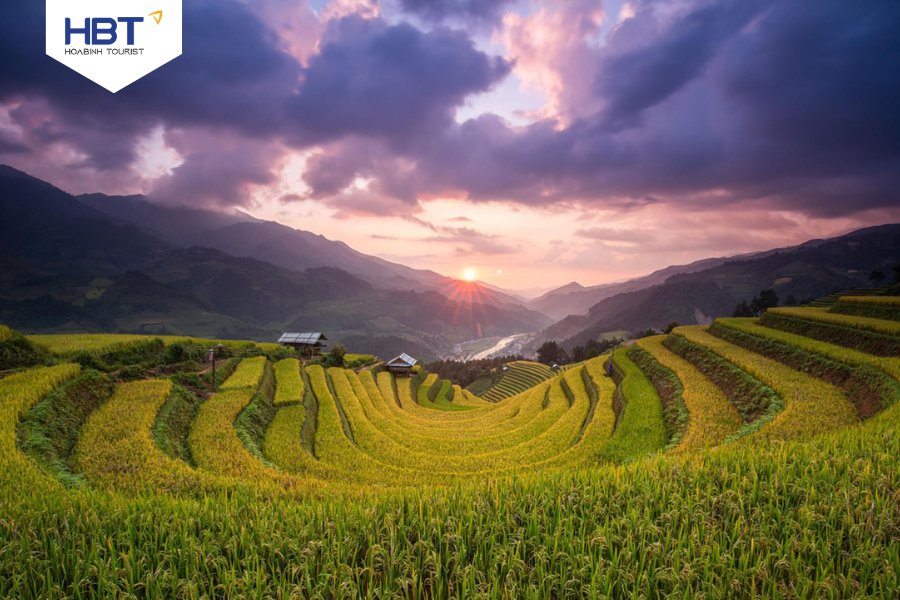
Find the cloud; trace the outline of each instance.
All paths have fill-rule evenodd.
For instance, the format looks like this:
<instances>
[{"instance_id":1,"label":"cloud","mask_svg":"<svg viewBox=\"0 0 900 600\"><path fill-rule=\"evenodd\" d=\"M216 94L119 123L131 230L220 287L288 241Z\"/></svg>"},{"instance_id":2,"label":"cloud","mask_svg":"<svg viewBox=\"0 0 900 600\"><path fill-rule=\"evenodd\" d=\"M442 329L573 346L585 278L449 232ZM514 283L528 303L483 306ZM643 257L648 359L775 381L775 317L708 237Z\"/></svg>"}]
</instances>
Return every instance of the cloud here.
<instances>
[{"instance_id":1,"label":"cloud","mask_svg":"<svg viewBox=\"0 0 900 600\"><path fill-rule=\"evenodd\" d=\"M602 211L612 215L776 210L829 219L896 207L900 178L900 130L899 3L887 1L849 3L823 0L812 9L802 0L727 2L699 0L633 1L610 32L599 1L541 2L505 14L497 38L510 52L505 58L479 51L465 29L449 30L440 21L470 22L505 11L506 2L407 2L400 8L438 25L424 29L403 21L403 14L382 18L376 2L331 2L315 24L302 1L281 26L273 16L285 7L284 0L266 0L258 6L230 0L201 0L185 4L185 55L113 96L43 54L43 3L13 0L0 25L0 90L0 158L83 188L92 185L150 188L161 197L184 202L246 204L255 188L277 185L279 167L291 152L310 153L301 181L310 189L278 195L325 202L340 216L416 216L425 202L438 199ZM492 113L458 123L455 112L472 96L490 91L511 72L546 94L549 104L528 126L514 127ZM184 162L155 182L139 172L141 140L162 128ZM290 39L308 28L315 45Z\"/></svg>"},{"instance_id":2,"label":"cloud","mask_svg":"<svg viewBox=\"0 0 900 600\"><path fill-rule=\"evenodd\" d=\"M288 101L292 138L300 146L330 141L349 135L399 140L427 131L434 131L448 126L453 120L452 110L471 94L486 91L508 74L511 65L502 58L489 56L475 49L472 43L463 33L442 29L423 32L408 24L391 25L380 19L365 19L355 15L331 21L319 45L319 52L310 58L297 94Z\"/></svg>"},{"instance_id":3,"label":"cloud","mask_svg":"<svg viewBox=\"0 0 900 600\"><path fill-rule=\"evenodd\" d=\"M277 170L286 153L283 149L263 141L238 140L232 136L211 134L200 131L187 130L167 134L167 141L187 158L182 164L172 169L171 173L156 180L151 195L155 200L169 204L219 206L250 206L254 187L274 184L277 180Z\"/></svg>"},{"instance_id":4,"label":"cloud","mask_svg":"<svg viewBox=\"0 0 900 600\"><path fill-rule=\"evenodd\" d=\"M495 255L517 253L519 249L501 241L500 236L484 233L469 227L457 227L441 226L436 228L438 235L422 238L418 241L456 244L460 243L464 244L465 248L459 246L454 250L457 255Z\"/></svg>"},{"instance_id":5,"label":"cloud","mask_svg":"<svg viewBox=\"0 0 900 600\"><path fill-rule=\"evenodd\" d=\"M515 2L515 0L400 0L400 7L405 11L416 15L428 21L439 22L447 20L456 21L469 25L489 25L498 21L505 8Z\"/></svg>"}]
</instances>

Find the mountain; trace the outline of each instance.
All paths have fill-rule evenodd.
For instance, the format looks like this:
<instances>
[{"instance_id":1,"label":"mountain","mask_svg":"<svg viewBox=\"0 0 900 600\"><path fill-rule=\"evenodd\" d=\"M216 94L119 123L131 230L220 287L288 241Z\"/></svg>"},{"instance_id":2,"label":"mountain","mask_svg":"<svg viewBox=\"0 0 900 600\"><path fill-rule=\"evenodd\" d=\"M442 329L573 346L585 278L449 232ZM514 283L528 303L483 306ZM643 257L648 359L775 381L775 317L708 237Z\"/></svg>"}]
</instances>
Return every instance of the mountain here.
<instances>
[{"instance_id":1,"label":"mountain","mask_svg":"<svg viewBox=\"0 0 900 600\"><path fill-rule=\"evenodd\" d=\"M381 290L353 275L334 267L319 267L296 272L251 258L235 257L215 249L195 247L173 251L144 270L150 277L200 300L212 311L233 317L259 326L295 330L331 331L334 336L403 335L410 339L428 339L445 348L454 343L479 337L479 326L484 336L503 335L513 331L521 332L534 331L547 323L545 318L535 321L534 313L508 309L480 302L474 297L449 297L430 290L422 291Z\"/></svg>"},{"instance_id":2,"label":"mountain","mask_svg":"<svg viewBox=\"0 0 900 600\"><path fill-rule=\"evenodd\" d=\"M44 182L9 167L0 165L0 221L3 225L3 233L0 237L0 253L35 268L71 275L112 275L137 267L152 257L164 254L172 246L130 225L121 226L111 223L102 213L82 204L70 195Z\"/></svg>"},{"instance_id":3,"label":"mountain","mask_svg":"<svg viewBox=\"0 0 900 600\"><path fill-rule=\"evenodd\" d=\"M649 276L658 279L668 274L663 282L642 289L617 293L591 306L587 314L568 316L540 333L534 343L555 339L570 347L612 331L634 331L649 328L661 329L672 321L687 324L705 323L714 318L730 315L738 301L749 299L764 289L774 289L782 301L790 296L801 301L856 287L870 286L869 273L875 268L889 273L900 258L900 223L862 229L839 237L813 240L797 246L777 249L729 259L710 259L704 268L695 268L699 263L693 263L687 272L676 266Z\"/></svg>"},{"instance_id":4,"label":"mountain","mask_svg":"<svg viewBox=\"0 0 900 600\"><path fill-rule=\"evenodd\" d=\"M453 293L461 282L429 270L414 269L359 252L342 242L330 240L320 235L296 229L271 221L240 223L206 232L195 240L197 244L221 250L235 256L251 257L293 270L299 270L317 267L335 267L356 275L380 289L413 290L429 289L444 294ZM470 289L477 292L479 302L493 304L497 306L513 305L525 308L525 301L497 288L489 288L481 284L468 284Z\"/></svg>"},{"instance_id":5,"label":"mountain","mask_svg":"<svg viewBox=\"0 0 900 600\"><path fill-rule=\"evenodd\" d=\"M155 204L144 196L107 196L103 194L89 194L77 197L81 202L103 213L116 224L131 224L154 236L177 246L201 246L214 248L235 256L253 258L296 271L319 267L334 267L355 275L382 289L415 290L428 289L444 293L455 289L459 281L429 270L415 269L356 251L345 243L275 222L260 220L238 211L228 213ZM479 283L479 301L500 306L511 305L526 308L526 301L512 292Z\"/></svg>"},{"instance_id":6,"label":"mountain","mask_svg":"<svg viewBox=\"0 0 900 600\"><path fill-rule=\"evenodd\" d=\"M157 238L178 246L195 246L198 237L205 232L244 222L254 222L259 220L239 211L223 212L182 207L165 206L152 203L143 195L122 196L110 196L99 193L81 195L76 197L79 202L102 213L116 225L132 225Z\"/></svg>"},{"instance_id":7,"label":"mountain","mask_svg":"<svg viewBox=\"0 0 900 600\"><path fill-rule=\"evenodd\" d=\"M585 315L591 307L603 300L620 294L648 288L663 283L674 274L695 272L716 266L734 258L719 257L700 260L686 265L675 265L664 268L645 276L622 282L604 284L586 287L574 282L553 290L528 303L529 307L555 319L562 319L570 315ZM749 258L757 254L742 255Z\"/></svg>"},{"instance_id":8,"label":"mountain","mask_svg":"<svg viewBox=\"0 0 900 600\"><path fill-rule=\"evenodd\" d=\"M143 197L82 196L81 201L48 184L8 167L0 167L0 213L5 227L0 246L0 321L27 332L132 332L273 341L284 330L322 330L335 342L345 338L361 345L396 351L430 349L429 359L461 342L482 336L499 336L536 331L550 324L549 318L525 308L519 300L479 286L394 264L356 252L342 243L243 215L149 205ZM290 268L248 256L237 256L214 248L180 245L216 232L208 241L231 239L233 252L264 255L294 267ZM402 283L407 289L386 289L335 265L367 271L371 280L376 269ZM424 285L407 274L431 283ZM309 260L296 266L305 255Z\"/></svg>"}]
</instances>

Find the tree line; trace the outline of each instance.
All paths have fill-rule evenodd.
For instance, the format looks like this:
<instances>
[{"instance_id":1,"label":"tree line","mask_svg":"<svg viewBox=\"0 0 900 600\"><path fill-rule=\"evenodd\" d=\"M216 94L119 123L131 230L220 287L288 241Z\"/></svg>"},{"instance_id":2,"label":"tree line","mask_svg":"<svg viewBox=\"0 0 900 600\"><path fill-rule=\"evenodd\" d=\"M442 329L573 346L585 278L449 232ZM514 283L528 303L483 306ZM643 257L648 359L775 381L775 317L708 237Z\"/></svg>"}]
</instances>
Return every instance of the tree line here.
<instances>
[{"instance_id":1,"label":"tree line","mask_svg":"<svg viewBox=\"0 0 900 600\"><path fill-rule=\"evenodd\" d=\"M436 374L442 379L447 379L465 388L478 379L490 377L493 370L505 364L526 359L520 355L506 355L498 357L466 361L446 360L440 360L427 363L424 367L427 372Z\"/></svg>"}]
</instances>

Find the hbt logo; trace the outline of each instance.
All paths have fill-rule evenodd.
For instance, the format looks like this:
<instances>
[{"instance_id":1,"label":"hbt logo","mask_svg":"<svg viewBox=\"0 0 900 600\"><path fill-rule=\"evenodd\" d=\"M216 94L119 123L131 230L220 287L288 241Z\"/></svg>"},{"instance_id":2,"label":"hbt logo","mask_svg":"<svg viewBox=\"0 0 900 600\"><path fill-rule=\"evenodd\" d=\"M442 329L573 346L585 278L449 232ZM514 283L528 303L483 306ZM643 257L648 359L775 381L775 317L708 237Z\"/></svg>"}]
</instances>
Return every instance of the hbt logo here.
<instances>
[{"instance_id":1,"label":"hbt logo","mask_svg":"<svg viewBox=\"0 0 900 600\"><path fill-rule=\"evenodd\" d=\"M127 27L127 45L134 45L135 24L144 22L144 17L120 17L116 19L102 18L85 18L84 27L79 29L72 26L71 19L67 17L65 27L66 45L70 45L72 34L84 34L86 44L101 45L113 45L117 39L117 29L119 23L125 23ZM157 25L161 23L163 11L159 10L147 15L153 17Z\"/></svg>"},{"instance_id":2,"label":"hbt logo","mask_svg":"<svg viewBox=\"0 0 900 600\"><path fill-rule=\"evenodd\" d=\"M117 29L119 23L125 23L127 27L127 44L131 46L135 45L135 24L144 22L144 17L118 17L117 19L105 18L85 18L84 23L84 28L73 28L70 17L65 19L65 42L67 46L71 44L72 34L84 34L86 44L101 45L113 45L117 39Z\"/></svg>"},{"instance_id":3,"label":"hbt logo","mask_svg":"<svg viewBox=\"0 0 900 600\"><path fill-rule=\"evenodd\" d=\"M119 0L47 0L46 49L48 55L113 92L121 89L180 55L182 48L182 0L136 0L124 3ZM128 13L146 16L121 16L123 6L128 6Z\"/></svg>"}]
</instances>

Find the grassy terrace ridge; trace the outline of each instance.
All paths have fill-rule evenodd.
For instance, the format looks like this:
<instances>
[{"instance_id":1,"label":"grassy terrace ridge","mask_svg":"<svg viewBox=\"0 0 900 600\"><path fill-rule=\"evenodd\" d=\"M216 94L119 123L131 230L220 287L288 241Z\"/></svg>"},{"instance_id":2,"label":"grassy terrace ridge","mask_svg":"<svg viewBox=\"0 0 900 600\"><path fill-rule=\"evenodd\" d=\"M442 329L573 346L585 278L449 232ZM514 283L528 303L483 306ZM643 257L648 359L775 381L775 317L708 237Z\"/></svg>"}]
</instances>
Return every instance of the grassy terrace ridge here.
<instances>
[{"instance_id":1,"label":"grassy terrace ridge","mask_svg":"<svg viewBox=\"0 0 900 600\"><path fill-rule=\"evenodd\" d=\"M778 362L736 346L712 335L704 327L676 327L674 335L682 336L689 341L711 351L774 390L784 402L784 409L755 433L755 438L776 439L800 439L812 436L820 432L857 423L859 420L852 405L840 390L824 382L794 370Z\"/></svg>"},{"instance_id":2,"label":"grassy terrace ridge","mask_svg":"<svg viewBox=\"0 0 900 600\"><path fill-rule=\"evenodd\" d=\"M825 309L806 308L800 309L777 308L768 310L761 318L760 323L764 326L843 346L879 356L896 356L900 354L900 323L881 319L832 313Z\"/></svg>"},{"instance_id":3,"label":"grassy terrace ridge","mask_svg":"<svg viewBox=\"0 0 900 600\"><path fill-rule=\"evenodd\" d=\"M823 308L798 308L781 307L769 309L768 313L775 315L840 326L852 329L856 329L889 336L900 336L900 323L877 318L838 314Z\"/></svg>"},{"instance_id":4,"label":"grassy terrace ridge","mask_svg":"<svg viewBox=\"0 0 900 600\"><path fill-rule=\"evenodd\" d=\"M864 296L862 297L843 297L829 309L829 313L860 316L892 321L900 321L900 305L894 297Z\"/></svg>"},{"instance_id":5,"label":"grassy terrace ridge","mask_svg":"<svg viewBox=\"0 0 900 600\"><path fill-rule=\"evenodd\" d=\"M496 401L478 397L432 373L397 379L385 371L321 366L239 345L225 349L218 392L213 394L208 367L189 351L172 363L148 364L166 346L150 340L99 349L96 339L84 340L105 371L82 368L74 337L43 359L58 366L26 366L0 381L0 597L360 597L459 598L632 597L639 581L644 597L760 598L889 597L900 587L900 470L900 357L872 354L767 325L772 318L890 339L891 320L818 311L843 323L805 320L777 309L759 319L720 319L709 327L682 327L555 372L545 366L519 360L491 391L507 396ZM608 360L614 361L616 377L605 374Z\"/></svg>"},{"instance_id":6,"label":"grassy terrace ridge","mask_svg":"<svg viewBox=\"0 0 900 600\"><path fill-rule=\"evenodd\" d=\"M683 387L682 395L688 412L688 427L680 441L673 450L677 452L688 452L722 444L742 427L741 415L717 386L708 379L689 362L663 346L665 335L639 339L637 345L655 358L661 365L670 370L677 376Z\"/></svg>"}]
</instances>

